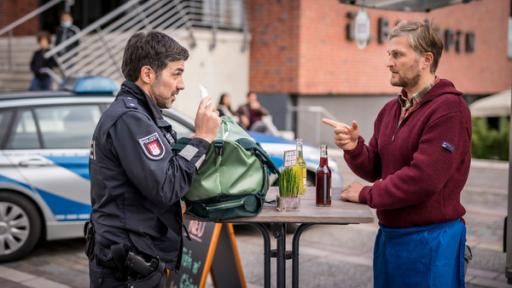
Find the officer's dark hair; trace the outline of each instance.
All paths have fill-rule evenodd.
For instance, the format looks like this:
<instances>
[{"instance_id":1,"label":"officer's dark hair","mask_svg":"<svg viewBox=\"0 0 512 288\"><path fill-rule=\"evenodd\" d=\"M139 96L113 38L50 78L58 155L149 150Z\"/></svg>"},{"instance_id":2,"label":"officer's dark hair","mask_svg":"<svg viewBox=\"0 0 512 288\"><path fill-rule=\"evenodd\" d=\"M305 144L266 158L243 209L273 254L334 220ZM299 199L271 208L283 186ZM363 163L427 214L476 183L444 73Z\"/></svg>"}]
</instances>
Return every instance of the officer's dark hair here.
<instances>
[{"instance_id":1,"label":"officer's dark hair","mask_svg":"<svg viewBox=\"0 0 512 288\"><path fill-rule=\"evenodd\" d=\"M155 31L148 32L138 32L130 37L125 48L122 65L122 73L127 80L134 82L138 80L142 66L150 66L158 76L161 71L171 62L183 60L184 61L188 59L189 55L188 50L179 44L179 43L169 36L161 32Z\"/></svg>"}]
</instances>

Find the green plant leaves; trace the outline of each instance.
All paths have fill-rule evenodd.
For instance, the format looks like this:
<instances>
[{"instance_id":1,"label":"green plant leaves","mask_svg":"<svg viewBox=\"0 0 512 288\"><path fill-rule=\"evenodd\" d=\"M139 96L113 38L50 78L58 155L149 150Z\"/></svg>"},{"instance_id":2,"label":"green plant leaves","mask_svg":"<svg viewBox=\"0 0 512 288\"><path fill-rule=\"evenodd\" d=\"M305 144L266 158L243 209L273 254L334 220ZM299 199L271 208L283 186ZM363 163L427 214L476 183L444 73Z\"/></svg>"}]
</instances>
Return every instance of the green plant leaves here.
<instances>
[{"instance_id":1,"label":"green plant leaves","mask_svg":"<svg viewBox=\"0 0 512 288\"><path fill-rule=\"evenodd\" d=\"M508 119L503 117L499 119L499 129L497 130L490 127L489 126L486 118L472 118L472 158L486 159L503 160L507 161L509 158L509 127L510 123Z\"/></svg>"},{"instance_id":2,"label":"green plant leaves","mask_svg":"<svg viewBox=\"0 0 512 288\"><path fill-rule=\"evenodd\" d=\"M302 167L296 165L294 166L285 168L281 173L279 177L279 193L280 197L297 197L301 191L301 188L303 183L302 174Z\"/></svg>"}]
</instances>

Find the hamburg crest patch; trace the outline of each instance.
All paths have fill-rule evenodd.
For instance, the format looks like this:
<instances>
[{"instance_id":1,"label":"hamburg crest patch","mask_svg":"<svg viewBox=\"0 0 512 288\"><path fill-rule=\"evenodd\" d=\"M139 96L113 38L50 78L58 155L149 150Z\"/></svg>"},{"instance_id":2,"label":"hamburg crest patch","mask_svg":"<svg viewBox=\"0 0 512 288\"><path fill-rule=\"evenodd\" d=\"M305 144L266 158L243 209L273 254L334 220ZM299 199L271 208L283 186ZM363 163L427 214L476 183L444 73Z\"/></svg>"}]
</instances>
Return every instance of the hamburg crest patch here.
<instances>
[{"instance_id":1,"label":"hamburg crest patch","mask_svg":"<svg viewBox=\"0 0 512 288\"><path fill-rule=\"evenodd\" d=\"M148 157L153 160L158 160L162 158L165 153L165 149L157 132L146 137L139 139L138 140L147 157Z\"/></svg>"}]
</instances>

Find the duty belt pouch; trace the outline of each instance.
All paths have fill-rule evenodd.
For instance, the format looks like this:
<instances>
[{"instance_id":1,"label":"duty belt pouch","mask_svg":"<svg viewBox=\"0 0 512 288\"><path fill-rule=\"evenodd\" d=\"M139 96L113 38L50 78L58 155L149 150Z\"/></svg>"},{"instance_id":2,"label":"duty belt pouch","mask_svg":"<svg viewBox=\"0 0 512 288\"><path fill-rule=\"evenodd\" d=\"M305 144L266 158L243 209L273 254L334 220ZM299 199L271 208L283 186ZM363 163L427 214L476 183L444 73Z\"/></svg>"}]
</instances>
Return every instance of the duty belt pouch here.
<instances>
[{"instance_id":1,"label":"duty belt pouch","mask_svg":"<svg viewBox=\"0 0 512 288\"><path fill-rule=\"evenodd\" d=\"M92 259L94 255L95 237L95 231L92 222L88 221L86 221L84 227L84 236L86 240L85 253L88 259Z\"/></svg>"},{"instance_id":2,"label":"duty belt pouch","mask_svg":"<svg viewBox=\"0 0 512 288\"><path fill-rule=\"evenodd\" d=\"M164 276L164 266L162 262L160 262L158 267L159 268L154 271L148 275L143 278L134 280L135 279L129 279L127 283L129 288L165 288L167 280Z\"/></svg>"}]
</instances>

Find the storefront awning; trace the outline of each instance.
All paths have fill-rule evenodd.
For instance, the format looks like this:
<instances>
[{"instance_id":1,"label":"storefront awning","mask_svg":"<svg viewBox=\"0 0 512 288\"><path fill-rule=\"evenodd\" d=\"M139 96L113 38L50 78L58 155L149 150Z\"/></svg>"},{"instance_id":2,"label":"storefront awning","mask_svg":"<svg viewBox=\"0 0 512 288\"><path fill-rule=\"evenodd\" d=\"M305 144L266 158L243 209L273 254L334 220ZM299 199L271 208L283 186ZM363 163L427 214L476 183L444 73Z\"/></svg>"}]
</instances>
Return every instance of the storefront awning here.
<instances>
[{"instance_id":1,"label":"storefront awning","mask_svg":"<svg viewBox=\"0 0 512 288\"><path fill-rule=\"evenodd\" d=\"M473 0L339 0L341 3L355 5L370 8L389 10L405 11L414 12L429 12L436 9L451 5L463 3L468 3Z\"/></svg>"},{"instance_id":2,"label":"storefront awning","mask_svg":"<svg viewBox=\"0 0 512 288\"><path fill-rule=\"evenodd\" d=\"M482 99L476 101L470 105L472 117L497 117L508 116L510 115L511 107L512 90L509 89Z\"/></svg>"}]
</instances>

